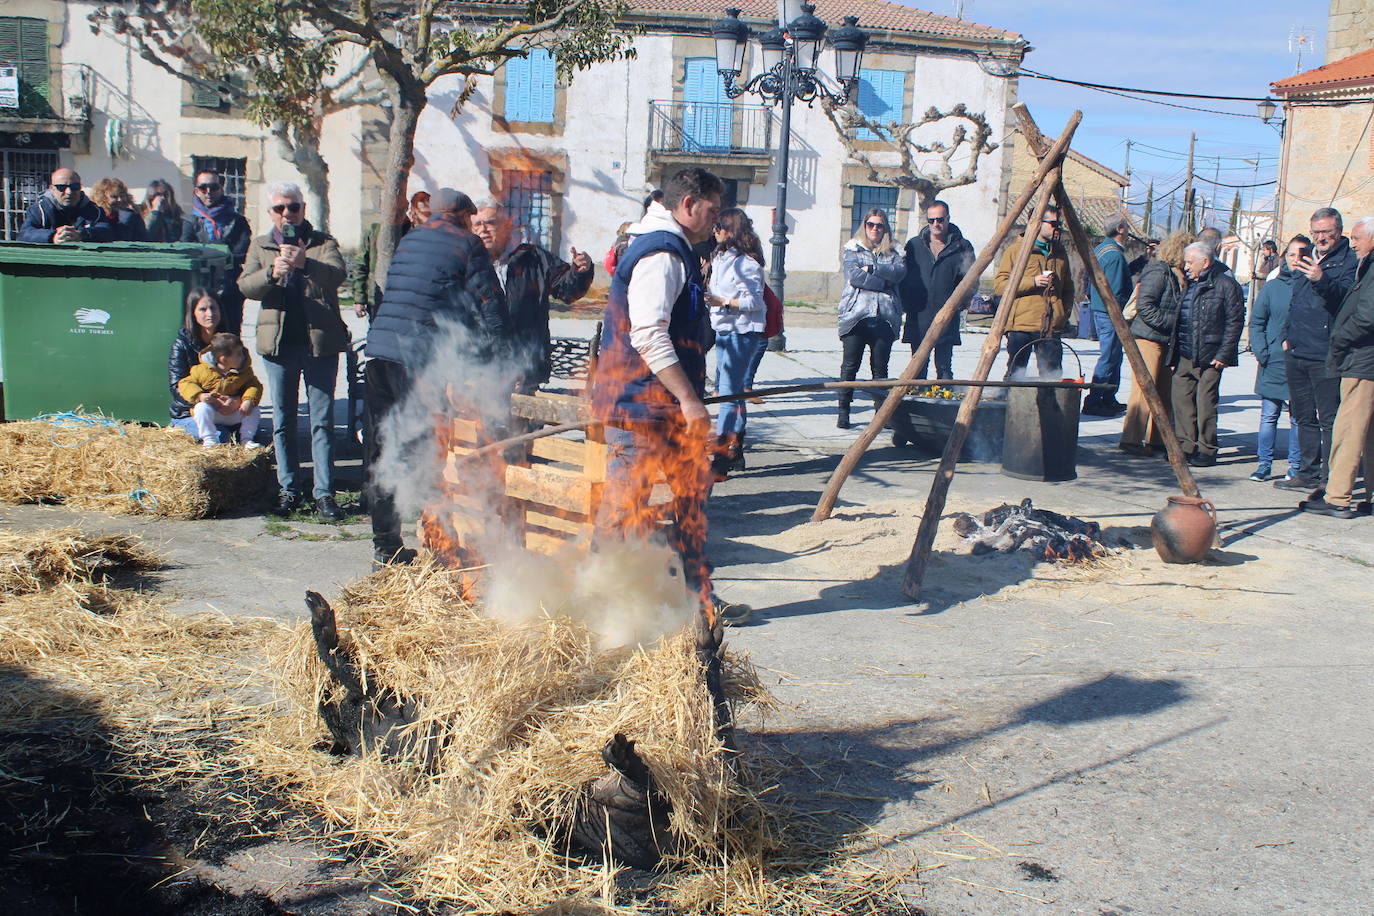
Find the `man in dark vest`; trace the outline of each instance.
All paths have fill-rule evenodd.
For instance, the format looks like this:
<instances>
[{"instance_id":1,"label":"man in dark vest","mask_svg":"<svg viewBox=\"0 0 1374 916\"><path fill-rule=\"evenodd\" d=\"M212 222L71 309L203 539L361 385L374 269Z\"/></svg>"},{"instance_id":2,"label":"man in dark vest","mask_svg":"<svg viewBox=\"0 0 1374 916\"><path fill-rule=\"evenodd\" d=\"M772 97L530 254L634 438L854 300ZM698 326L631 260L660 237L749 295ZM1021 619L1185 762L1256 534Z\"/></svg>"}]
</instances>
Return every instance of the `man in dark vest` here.
<instances>
[{"instance_id":1,"label":"man in dark vest","mask_svg":"<svg viewBox=\"0 0 1374 916\"><path fill-rule=\"evenodd\" d=\"M661 474L675 495L670 508L673 546L681 556L688 585L728 623L744 623L750 611L739 604L722 609L711 591L709 563L705 553L707 535L706 504L712 480L707 443L711 418L704 404L706 361L703 337L705 309L700 261L691 248L714 228L724 187L720 179L702 168L684 168L665 183L663 202L652 202L641 221L629 230L633 240L617 263L612 277L592 395L592 415L604 424L608 448L608 466L596 528L602 537L650 539L659 528L660 514L649 506L650 491Z\"/></svg>"}]
</instances>

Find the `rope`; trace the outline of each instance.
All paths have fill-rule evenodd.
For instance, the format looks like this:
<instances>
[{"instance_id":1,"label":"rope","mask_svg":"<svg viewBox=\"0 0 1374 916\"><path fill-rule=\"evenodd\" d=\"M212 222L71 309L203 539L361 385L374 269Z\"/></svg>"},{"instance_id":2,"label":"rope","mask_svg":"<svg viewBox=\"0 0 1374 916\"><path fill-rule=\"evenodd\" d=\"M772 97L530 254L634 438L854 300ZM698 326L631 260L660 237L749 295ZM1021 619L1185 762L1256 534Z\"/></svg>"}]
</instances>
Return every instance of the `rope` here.
<instances>
[{"instance_id":1,"label":"rope","mask_svg":"<svg viewBox=\"0 0 1374 916\"><path fill-rule=\"evenodd\" d=\"M41 414L31 419L38 422L47 422L59 429L88 429L97 430L94 434L79 442L64 444L57 441L55 437L56 430L50 434L50 440L54 446L61 448L74 448L92 441L99 432L109 428L114 428L122 435L128 435L120 422L101 416L81 414L73 411L64 411L55 413Z\"/></svg>"}]
</instances>

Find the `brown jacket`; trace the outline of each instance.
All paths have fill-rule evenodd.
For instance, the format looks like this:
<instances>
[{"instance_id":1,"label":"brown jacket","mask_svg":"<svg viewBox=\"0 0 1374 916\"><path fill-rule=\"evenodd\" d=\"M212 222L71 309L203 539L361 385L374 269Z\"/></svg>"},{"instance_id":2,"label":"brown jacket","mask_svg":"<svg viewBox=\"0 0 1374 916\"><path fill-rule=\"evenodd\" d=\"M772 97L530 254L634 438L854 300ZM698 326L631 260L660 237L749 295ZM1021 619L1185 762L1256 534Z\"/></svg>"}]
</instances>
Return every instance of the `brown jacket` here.
<instances>
[{"instance_id":1,"label":"brown jacket","mask_svg":"<svg viewBox=\"0 0 1374 916\"><path fill-rule=\"evenodd\" d=\"M1033 251L1011 307L1007 330L1039 333L1044 335L1061 333L1066 329L1074 296L1074 284L1065 252L1060 242L1053 242L1048 258L1038 250ZM1021 244L1019 240L1005 248L999 263L994 289L996 295L1000 297L1006 290L1015 259ZM1036 275L1047 270L1054 271L1055 277L1050 286L1042 288L1035 285Z\"/></svg>"},{"instance_id":2,"label":"brown jacket","mask_svg":"<svg viewBox=\"0 0 1374 916\"><path fill-rule=\"evenodd\" d=\"M302 291L311 356L326 356L344 351L350 345L350 334L339 312L337 290L347 277L347 271L336 241L327 234L309 227L306 245L307 250ZM238 283L243 296L262 302L256 332L257 352L265 356L278 356L286 289L275 283L271 275L272 263L281 251L271 233L252 239Z\"/></svg>"}]
</instances>

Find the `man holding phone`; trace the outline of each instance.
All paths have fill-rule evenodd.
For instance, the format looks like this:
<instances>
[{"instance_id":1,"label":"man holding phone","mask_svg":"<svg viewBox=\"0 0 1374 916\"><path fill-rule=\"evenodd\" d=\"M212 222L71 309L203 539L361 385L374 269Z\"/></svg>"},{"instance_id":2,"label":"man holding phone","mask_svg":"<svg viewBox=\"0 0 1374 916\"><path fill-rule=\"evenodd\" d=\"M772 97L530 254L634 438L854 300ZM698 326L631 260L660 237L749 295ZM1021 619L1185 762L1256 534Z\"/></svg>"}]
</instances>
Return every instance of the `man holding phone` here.
<instances>
[{"instance_id":1,"label":"man holding phone","mask_svg":"<svg viewBox=\"0 0 1374 916\"><path fill-rule=\"evenodd\" d=\"M61 244L80 242L104 242L113 240L113 228L102 209L83 193L80 175L71 169L61 168L52 173L48 190L29 207L18 235L18 241Z\"/></svg>"},{"instance_id":2,"label":"man holding phone","mask_svg":"<svg viewBox=\"0 0 1374 916\"><path fill-rule=\"evenodd\" d=\"M1340 399L1340 378L1326 366L1330 348L1330 325L1347 293L1354 284L1358 259L1343 234L1342 215L1330 207L1317 210L1310 220L1310 234L1316 249L1296 266L1284 347L1292 417L1298 428L1301 462L1296 474L1275 481L1275 487L1310 492L1323 488L1329 461L1334 423Z\"/></svg>"}]
</instances>

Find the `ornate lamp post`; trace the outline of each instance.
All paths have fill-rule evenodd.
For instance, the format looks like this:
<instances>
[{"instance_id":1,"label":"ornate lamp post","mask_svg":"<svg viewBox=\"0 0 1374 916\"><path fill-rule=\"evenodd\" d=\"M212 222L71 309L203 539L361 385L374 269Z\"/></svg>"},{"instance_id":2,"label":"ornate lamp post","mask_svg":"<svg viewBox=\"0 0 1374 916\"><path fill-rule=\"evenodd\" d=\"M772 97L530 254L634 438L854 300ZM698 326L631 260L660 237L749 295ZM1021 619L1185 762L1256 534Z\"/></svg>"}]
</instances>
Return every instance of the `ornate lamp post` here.
<instances>
[{"instance_id":1,"label":"ornate lamp post","mask_svg":"<svg viewBox=\"0 0 1374 916\"><path fill-rule=\"evenodd\" d=\"M784 298L787 235L786 214L789 171L791 106L795 99L811 104L820 96L838 105L846 102L855 89L868 34L857 27L857 16L844 16L843 25L829 35L835 54L835 76L842 92L836 93L827 88L818 72L821 52L827 30L826 24L814 15L814 4L780 0L780 22L759 37L763 70L739 83L750 30L739 18L740 10L732 7L712 27L718 66L727 96L733 99L750 92L781 107L781 129L769 283L779 300ZM786 343L778 337L770 341L770 349L782 349Z\"/></svg>"}]
</instances>

